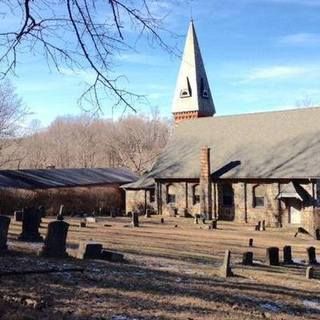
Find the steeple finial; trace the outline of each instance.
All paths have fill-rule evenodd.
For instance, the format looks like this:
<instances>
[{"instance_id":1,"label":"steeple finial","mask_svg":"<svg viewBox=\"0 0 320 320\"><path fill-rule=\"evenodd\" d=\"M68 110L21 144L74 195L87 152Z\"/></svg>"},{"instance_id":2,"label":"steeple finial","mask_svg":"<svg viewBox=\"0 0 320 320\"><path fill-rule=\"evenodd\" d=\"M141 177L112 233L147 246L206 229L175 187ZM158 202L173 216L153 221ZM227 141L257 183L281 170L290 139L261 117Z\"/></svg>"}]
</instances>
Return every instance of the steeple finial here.
<instances>
[{"instance_id":1,"label":"steeple finial","mask_svg":"<svg viewBox=\"0 0 320 320\"><path fill-rule=\"evenodd\" d=\"M177 82L175 96L173 102L173 113L177 122L184 119L213 116L215 112L215 108L212 97L200 50L193 21L192 19L190 23L181 64Z\"/></svg>"}]
</instances>

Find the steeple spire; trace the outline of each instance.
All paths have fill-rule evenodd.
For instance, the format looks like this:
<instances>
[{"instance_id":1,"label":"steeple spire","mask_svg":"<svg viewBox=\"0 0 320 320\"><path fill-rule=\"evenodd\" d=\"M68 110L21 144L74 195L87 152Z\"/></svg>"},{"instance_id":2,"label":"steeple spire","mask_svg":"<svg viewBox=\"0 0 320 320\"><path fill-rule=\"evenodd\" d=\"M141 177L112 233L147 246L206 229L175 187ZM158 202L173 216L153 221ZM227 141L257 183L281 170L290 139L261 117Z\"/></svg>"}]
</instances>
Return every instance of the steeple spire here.
<instances>
[{"instance_id":1,"label":"steeple spire","mask_svg":"<svg viewBox=\"0 0 320 320\"><path fill-rule=\"evenodd\" d=\"M173 102L172 111L176 121L177 122L187 119L192 119L200 117L207 117L215 115L215 108L212 97L203 62L194 26L193 20L191 20L189 27L182 60L178 77L175 94Z\"/></svg>"}]
</instances>

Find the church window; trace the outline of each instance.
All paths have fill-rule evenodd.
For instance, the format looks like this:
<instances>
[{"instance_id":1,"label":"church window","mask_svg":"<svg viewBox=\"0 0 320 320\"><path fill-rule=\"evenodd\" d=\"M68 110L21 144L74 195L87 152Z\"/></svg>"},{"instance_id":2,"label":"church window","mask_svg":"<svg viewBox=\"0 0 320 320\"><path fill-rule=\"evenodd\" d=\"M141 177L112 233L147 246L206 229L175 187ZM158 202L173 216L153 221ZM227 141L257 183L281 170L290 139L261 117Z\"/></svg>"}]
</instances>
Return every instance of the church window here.
<instances>
[{"instance_id":1,"label":"church window","mask_svg":"<svg viewBox=\"0 0 320 320\"><path fill-rule=\"evenodd\" d=\"M232 207L234 204L234 193L233 188L231 184L223 184L222 187L222 194L223 206L226 207Z\"/></svg>"},{"instance_id":2,"label":"church window","mask_svg":"<svg viewBox=\"0 0 320 320\"><path fill-rule=\"evenodd\" d=\"M188 76L187 79L187 87L182 89L180 92L180 98L185 98L190 97L192 96L192 92L190 82Z\"/></svg>"},{"instance_id":3,"label":"church window","mask_svg":"<svg viewBox=\"0 0 320 320\"><path fill-rule=\"evenodd\" d=\"M193 186L192 191L193 201L193 205L197 205L195 204L200 203L200 195L199 184L197 184Z\"/></svg>"},{"instance_id":4,"label":"church window","mask_svg":"<svg viewBox=\"0 0 320 320\"><path fill-rule=\"evenodd\" d=\"M204 82L203 78L201 78L200 89L201 95L203 98L207 98L209 97L208 90L206 90L204 86Z\"/></svg>"},{"instance_id":5,"label":"church window","mask_svg":"<svg viewBox=\"0 0 320 320\"><path fill-rule=\"evenodd\" d=\"M253 207L264 207L265 205L265 190L263 185L257 185L253 187Z\"/></svg>"},{"instance_id":6,"label":"church window","mask_svg":"<svg viewBox=\"0 0 320 320\"><path fill-rule=\"evenodd\" d=\"M175 203L176 201L175 189L173 185L168 185L167 188L167 201L168 205L170 203Z\"/></svg>"}]
</instances>

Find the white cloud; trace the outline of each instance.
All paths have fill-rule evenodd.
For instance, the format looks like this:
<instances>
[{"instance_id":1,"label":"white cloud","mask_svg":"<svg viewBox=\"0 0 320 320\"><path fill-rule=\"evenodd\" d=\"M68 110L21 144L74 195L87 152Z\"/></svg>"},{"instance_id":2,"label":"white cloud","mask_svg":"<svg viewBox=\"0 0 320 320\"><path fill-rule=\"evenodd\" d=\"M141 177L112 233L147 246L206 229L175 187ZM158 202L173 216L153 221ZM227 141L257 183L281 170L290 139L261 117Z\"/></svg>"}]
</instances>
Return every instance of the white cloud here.
<instances>
[{"instance_id":1,"label":"white cloud","mask_svg":"<svg viewBox=\"0 0 320 320\"><path fill-rule=\"evenodd\" d=\"M307 68L292 66L269 66L271 67L257 68L256 68L249 72L245 78L245 82L246 81L265 80L270 79L289 78L292 77L300 76L308 72Z\"/></svg>"},{"instance_id":2,"label":"white cloud","mask_svg":"<svg viewBox=\"0 0 320 320\"><path fill-rule=\"evenodd\" d=\"M320 45L320 33L295 33L297 34L293 34L285 36L280 39L280 43L282 44L293 45Z\"/></svg>"}]
</instances>

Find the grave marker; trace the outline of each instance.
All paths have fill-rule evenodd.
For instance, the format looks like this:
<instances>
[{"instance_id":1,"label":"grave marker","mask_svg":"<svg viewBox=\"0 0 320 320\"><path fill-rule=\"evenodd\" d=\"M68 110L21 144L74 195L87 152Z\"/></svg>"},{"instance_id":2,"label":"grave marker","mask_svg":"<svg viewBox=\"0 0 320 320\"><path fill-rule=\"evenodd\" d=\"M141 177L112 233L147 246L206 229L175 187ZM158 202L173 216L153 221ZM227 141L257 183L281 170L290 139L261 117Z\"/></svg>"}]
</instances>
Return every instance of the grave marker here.
<instances>
[{"instance_id":1,"label":"grave marker","mask_svg":"<svg viewBox=\"0 0 320 320\"><path fill-rule=\"evenodd\" d=\"M242 264L245 265L253 265L253 252L245 252L243 253L243 257Z\"/></svg>"},{"instance_id":2,"label":"grave marker","mask_svg":"<svg viewBox=\"0 0 320 320\"><path fill-rule=\"evenodd\" d=\"M0 252L3 252L7 251L7 239L9 226L10 222L10 218L5 216L0 215Z\"/></svg>"},{"instance_id":3,"label":"grave marker","mask_svg":"<svg viewBox=\"0 0 320 320\"><path fill-rule=\"evenodd\" d=\"M18 238L18 240L32 242L39 242L43 241L43 239L39 232L40 221L39 212L34 208L26 208L24 211L23 217L22 228L22 232Z\"/></svg>"},{"instance_id":4,"label":"grave marker","mask_svg":"<svg viewBox=\"0 0 320 320\"><path fill-rule=\"evenodd\" d=\"M279 248L275 247L270 247L266 249L266 262L268 265L272 265L276 266L279 265Z\"/></svg>"},{"instance_id":5,"label":"grave marker","mask_svg":"<svg viewBox=\"0 0 320 320\"><path fill-rule=\"evenodd\" d=\"M139 227L139 215L137 211L133 211L132 214L132 226L135 227Z\"/></svg>"},{"instance_id":6,"label":"grave marker","mask_svg":"<svg viewBox=\"0 0 320 320\"><path fill-rule=\"evenodd\" d=\"M305 250L307 250L308 259L308 263L311 264L317 264L316 253L316 251L315 247L309 247Z\"/></svg>"},{"instance_id":7,"label":"grave marker","mask_svg":"<svg viewBox=\"0 0 320 320\"><path fill-rule=\"evenodd\" d=\"M291 246L284 246L283 249L283 254L284 264L293 264L292 255L292 251Z\"/></svg>"},{"instance_id":8,"label":"grave marker","mask_svg":"<svg viewBox=\"0 0 320 320\"><path fill-rule=\"evenodd\" d=\"M69 256L66 251L66 241L69 225L67 222L57 220L49 223L47 233L41 255L49 257L61 258Z\"/></svg>"},{"instance_id":9,"label":"grave marker","mask_svg":"<svg viewBox=\"0 0 320 320\"><path fill-rule=\"evenodd\" d=\"M220 273L222 277L226 278L232 276L233 274L231 268L230 261L231 263L231 254L230 250L226 250L225 253L223 264L220 269Z\"/></svg>"}]
</instances>

